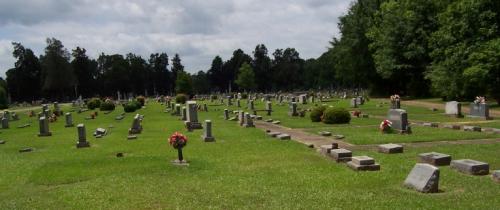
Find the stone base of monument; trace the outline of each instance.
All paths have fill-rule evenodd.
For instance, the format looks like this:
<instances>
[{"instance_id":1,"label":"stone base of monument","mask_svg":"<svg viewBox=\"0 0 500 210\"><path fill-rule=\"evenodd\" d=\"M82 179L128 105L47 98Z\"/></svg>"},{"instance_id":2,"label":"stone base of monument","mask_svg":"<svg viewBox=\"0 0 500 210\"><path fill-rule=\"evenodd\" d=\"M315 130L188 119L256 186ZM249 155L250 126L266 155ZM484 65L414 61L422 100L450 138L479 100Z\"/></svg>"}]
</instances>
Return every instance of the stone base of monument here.
<instances>
[{"instance_id":1,"label":"stone base of monument","mask_svg":"<svg viewBox=\"0 0 500 210\"><path fill-rule=\"evenodd\" d=\"M182 160L182 161L177 159L176 160L172 160L171 162L173 165L184 166L189 166L189 162L186 160Z\"/></svg>"},{"instance_id":2,"label":"stone base of monument","mask_svg":"<svg viewBox=\"0 0 500 210\"><path fill-rule=\"evenodd\" d=\"M203 127L201 123L197 122L193 122L185 121L184 123L186 127L188 130L197 129L203 129Z\"/></svg>"},{"instance_id":3,"label":"stone base of monument","mask_svg":"<svg viewBox=\"0 0 500 210\"><path fill-rule=\"evenodd\" d=\"M130 128L128 133L131 134L140 134L142 132L142 128L138 129Z\"/></svg>"},{"instance_id":4,"label":"stone base of monument","mask_svg":"<svg viewBox=\"0 0 500 210\"><path fill-rule=\"evenodd\" d=\"M383 144L378 146L378 152L383 153L390 154L399 153L403 153L403 146L396 144Z\"/></svg>"},{"instance_id":5,"label":"stone base of monument","mask_svg":"<svg viewBox=\"0 0 500 210\"><path fill-rule=\"evenodd\" d=\"M83 148L90 147L90 145L88 141L84 141L86 142L78 142L76 145L77 148Z\"/></svg>"},{"instance_id":6,"label":"stone base of monument","mask_svg":"<svg viewBox=\"0 0 500 210\"><path fill-rule=\"evenodd\" d=\"M462 159L460 160L455 160L451 161L450 167L460 172L471 175L485 175L489 174L489 164L487 163L482 162L474 160L466 159Z\"/></svg>"},{"instance_id":7,"label":"stone base of monument","mask_svg":"<svg viewBox=\"0 0 500 210\"><path fill-rule=\"evenodd\" d=\"M329 155L332 149L338 149L338 144L336 143L331 143L333 144L325 145L321 145L320 148L320 153L324 155Z\"/></svg>"},{"instance_id":8,"label":"stone base of monument","mask_svg":"<svg viewBox=\"0 0 500 210\"><path fill-rule=\"evenodd\" d=\"M213 137L201 136L204 141L207 142L215 142L215 138Z\"/></svg>"},{"instance_id":9,"label":"stone base of monument","mask_svg":"<svg viewBox=\"0 0 500 210\"><path fill-rule=\"evenodd\" d=\"M21 153L28 152L32 152L33 150L33 148L22 148L24 149L20 149L19 152Z\"/></svg>"},{"instance_id":10,"label":"stone base of monument","mask_svg":"<svg viewBox=\"0 0 500 210\"><path fill-rule=\"evenodd\" d=\"M39 133L38 136L41 137L52 136L52 133L50 132L46 133Z\"/></svg>"},{"instance_id":11,"label":"stone base of monument","mask_svg":"<svg viewBox=\"0 0 500 210\"><path fill-rule=\"evenodd\" d=\"M380 165L376 163L374 159L370 157L366 156L356 156L351 158L351 161L347 162L347 166L352 169L356 171L376 171L380 170Z\"/></svg>"},{"instance_id":12,"label":"stone base of monument","mask_svg":"<svg viewBox=\"0 0 500 210\"><path fill-rule=\"evenodd\" d=\"M352 152L351 151L346 149L341 148L339 149L331 149L330 152L330 157L331 157L338 162L346 162L351 161L352 156Z\"/></svg>"},{"instance_id":13,"label":"stone base of monument","mask_svg":"<svg viewBox=\"0 0 500 210\"><path fill-rule=\"evenodd\" d=\"M419 159L419 161L423 163L427 163L436 166L443 166L450 165L451 159L453 158L449 155L435 152L432 152L428 153L422 153L418 155Z\"/></svg>"}]
</instances>

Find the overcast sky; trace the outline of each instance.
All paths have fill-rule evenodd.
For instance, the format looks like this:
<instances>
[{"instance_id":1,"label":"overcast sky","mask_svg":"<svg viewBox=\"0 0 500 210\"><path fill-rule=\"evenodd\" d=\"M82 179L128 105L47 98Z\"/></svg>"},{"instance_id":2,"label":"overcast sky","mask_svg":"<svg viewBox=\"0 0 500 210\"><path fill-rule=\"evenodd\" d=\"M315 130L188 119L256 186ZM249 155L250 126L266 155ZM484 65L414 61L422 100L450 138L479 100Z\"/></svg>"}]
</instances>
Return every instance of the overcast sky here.
<instances>
[{"instance_id":1,"label":"overcast sky","mask_svg":"<svg viewBox=\"0 0 500 210\"><path fill-rule=\"evenodd\" d=\"M235 49L240 48L250 55L257 44L264 43L271 54L277 48L295 47L303 58L316 58L324 52L333 36L338 36L337 22L339 16L345 14L351 0L231 0L109 0L0 0L0 76L4 77L6 70L13 67L15 61L12 55L12 42L21 42L25 47L30 48L38 55L43 53L46 37L53 37L60 40L69 51L79 46L86 48L89 56L95 58L102 52L109 54L125 54L130 52L141 55L147 59L151 53L166 52L171 59L175 53L179 53L186 70L192 72L208 69L214 56L219 55L225 60L229 59Z\"/></svg>"}]
</instances>

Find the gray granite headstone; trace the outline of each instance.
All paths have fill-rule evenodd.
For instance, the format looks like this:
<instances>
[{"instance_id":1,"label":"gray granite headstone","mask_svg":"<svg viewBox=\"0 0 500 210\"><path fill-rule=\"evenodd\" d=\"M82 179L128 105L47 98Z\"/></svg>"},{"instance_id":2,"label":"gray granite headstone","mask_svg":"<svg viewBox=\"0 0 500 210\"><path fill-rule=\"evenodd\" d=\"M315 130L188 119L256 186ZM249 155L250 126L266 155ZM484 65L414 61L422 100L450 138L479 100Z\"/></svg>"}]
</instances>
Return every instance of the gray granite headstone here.
<instances>
[{"instance_id":1,"label":"gray granite headstone","mask_svg":"<svg viewBox=\"0 0 500 210\"><path fill-rule=\"evenodd\" d=\"M224 120L228 120L229 118L229 113L228 109L224 109Z\"/></svg>"},{"instance_id":2,"label":"gray granite headstone","mask_svg":"<svg viewBox=\"0 0 500 210\"><path fill-rule=\"evenodd\" d=\"M65 123L66 121L65 127L72 127L74 126L71 113L69 112L65 114Z\"/></svg>"},{"instance_id":3,"label":"gray granite headstone","mask_svg":"<svg viewBox=\"0 0 500 210\"><path fill-rule=\"evenodd\" d=\"M86 139L86 132L84 124L78 124L77 126L78 136L78 140L76 146L78 148L82 148L89 147L90 145L88 141Z\"/></svg>"},{"instance_id":4,"label":"gray granite headstone","mask_svg":"<svg viewBox=\"0 0 500 210\"><path fill-rule=\"evenodd\" d=\"M249 113L245 113L244 116L244 120L243 127L255 127L253 123L253 121Z\"/></svg>"},{"instance_id":5,"label":"gray granite headstone","mask_svg":"<svg viewBox=\"0 0 500 210\"><path fill-rule=\"evenodd\" d=\"M488 104L478 103L471 103L470 106L470 116L473 117L489 118L489 106Z\"/></svg>"},{"instance_id":6,"label":"gray granite headstone","mask_svg":"<svg viewBox=\"0 0 500 210\"><path fill-rule=\"evenodd\" d=\"M350 104L351 107L353 108L357 108L358 107L357 98L352 98Z\"/></svg>"},{"instance_id":7,"label":"gray granite headstone","mask_svg":"<svg viewBox=\"0 0 500 210\"><path fill-rule=\"evenodd\" d=\"M9 127L9 119L5 117L5 114L3 118L2 116L1 122L2 120L2 129L8 129Z\"/></svg>"},{"instance_id":8,"label":"gray granite headstone","mask_svg":"<svg viewBox=\"0 0 500 210\"><path fill-rule=\"evenodd\" d=\"M215 139L212 135L212 124L211 120L205 120L205 124L204 133L202 137L205 142L211 142L215 141Z\"/></svg>"},{"instance_id":9,"label":"gray granite headstone","mask_svg":"<svg viewBox=\"0 0 500 210\"><path fill-rule=\"evenodd\" d=\"M289 113L288 111L289 116L297 116L299 115L297 111L297 103L295 102L291 102L289 108Z\"/></svg>"},{"instance_id":10,"label":"gray granite headstone","mask_svg":"<svg viewBox=\"0 0 500 210\"><path fill-rule=\"evenodd\" d=\"M43 136L51 136L52 134L49 130L49 123L47 118L43 116L39 118L39 132L38 136L42 137Z\"/></svg>"},{"instance_id":11,"label":"gray granite headstone","mask_svg":"<svg viewBox=\"0 0 500 210\"><path fill-rule=\"evenodd\" d=\"M388 113L388 118L392 123L392 128L401 131L406 131L408 128L408 116L406 111L402 109L390 109Z\"/></svg>"},{"instance_id":12,"label":"gray granite headstone","mask_svg":"<svg viewBox=\"0 0 500 210\"><path fill-rule=\"evenodd\" d=\"M421 163L417 163L411 171L405 180L404 183L405 186L416 190L420 192L427 193L434 193L438 192L439 180L440 173L438 168L429 164Z\"/></svg>"},{"instance_id":13,"label":"gray granite headstone","mask_svg":"<svg viewBox=\"0 0 500 210\"><path fill-rule=\"evenodd\" d=\"M451 159L453 158L449 155L435 152L431 152L427 153L422 153L418 155L419 159L419 161L423 163L427 163L436 166L443 166L450 165Z\"/></svg>"},{"instance_id":14,"label":"gray granite headstone","mask_svg":"<svg viewBox=\"0 0 500 210\"><path fill-rule=\"evenodd\" d=\"M461 103L456 101L449 101L451 102L446 102L445 107L445 114L450 115L452 115L457 116L457 117L462 115L461 110Z\"/></svg>"}]
</instances>

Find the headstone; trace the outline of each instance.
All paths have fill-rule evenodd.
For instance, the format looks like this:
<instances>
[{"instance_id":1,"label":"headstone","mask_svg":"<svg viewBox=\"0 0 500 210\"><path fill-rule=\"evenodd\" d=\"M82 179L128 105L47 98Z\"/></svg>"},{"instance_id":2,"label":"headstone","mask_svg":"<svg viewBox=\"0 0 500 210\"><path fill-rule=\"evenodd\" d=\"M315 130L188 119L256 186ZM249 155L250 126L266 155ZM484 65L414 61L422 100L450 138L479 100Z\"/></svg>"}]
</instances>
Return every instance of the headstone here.
<instances>
[{"instance_id":1,"label":"headstone","mask_svg":"<svg viewBox=\"0 0 500 210\"><path fill-rule=\"evenodd\" d=\"M86 132L84 124L79 124L77 125L78 135L78 141L76 145L77 148L82 148L89 147L90 145L88 141L86 139Z\"/></svg>"},{"instance_id":2,"label":"headstone","mask_svg":"<svg viewBox=\"0 0 500 210\"><path fill-rule=\"evenodd\" d=\"M400 109L401 105L400 107L400 99L398 98L399 99L392 100L391 103L391 109Z\"/></svg>"},{"instance_id":3,"label":"headstone","mask_svg":"<svg viewBox=\"0 0 500 210\"><path fill-rule=\"evenodd\" d=\"M186 117L187 117L185 124L188 129L188 130L195 129L202 129L202 127L201 123L198 122L197 109L196 110L197 104L196 106L196 101L188 101L186 102L187 106L186 108L187 113Z\"/></svg>"},{"instance_id":4,"label":"headstone","mask_svg":"<svg viewBox=\"0 0 500 210\"><path fill-rule=\"evenodd\" d=\"M232 106L232 97L231 96L227 96L227 106Z\"/></svg>"},{"instance_id":5,"label":"headstone","mask_svg":"<svg viewBox=\"0 0 500 210\"><path fill-rule=\"evenodd\" d=\"M39 132L38 136L42 137L45 136L51 136L52 134L49 130L49 123L47 118L43 116L39 118Z\"/></svg>"},{"instance_id":6,"label":"headstone","mask_svg":"<svg viewBox=\"0 0 500 210\"><path fill-rule=\"evenodd\" d=\"M253 123L253 122L252 118L251 118L249 113L245 113L244 116L244 120L243 127L255 127Z\"/></svg>"},{"instance_id":7,"label":"headstone","mask_svg":"<svg viewBox=\"0 0 500 210\"><path fill-rule=\"evenodd\" d=\"M380 170L380 165L376 163L374 159L370 157L366 156L356 156L351 158L351 161L347 162L347 166L356 171L375 171Z\"/></svg>"},{"instance_id":8,"label":"headstone","mask_svg":"<svg viewBox=\"0 0 500 210\"><path fill-rule=\"evenodd\" d=\"M478 117L488 119L490 118L489 113L489 105L485 103L471 103L470 106L470 116L473 117Z\"/></svg>"},{"instance_id":9,"label":"headstone","mask_svg":"<svg viewBox=\"0 0 500 210\"><path fill-rule=\"evenodd\" d=\"M5 114L3 118L2 116L1 122L2 120L2 129L8 129L9 127L9 119L5 117Z\"/></svg>"},{"instance_id":10,"label":"headstone","mask_svg":"<svg viewBox=\"0 0 500 210\"><path fill-rule=\"evenodd\" d=\"M403 147L402 145L394 144L383 144L378 146L378 152L383 153L389 154L398 153L403 153Z\"/></svg>"},{"instance_id":11,"label":"headstone","mask_svg":"<svg viewBox=\"0 0 500 210\"><path fill-rule=\"evenodd\" d=\"M248 105L248 109L250 110L254 110L255 109L254 105L254 101L252 100L247 101L249 102Z\"/></svg>"},{"instance_id":12,"label":"headstone","mask_svg":"<svg viewBox=\"0 0 500 210\"><path fill-rule=\"evenodd\" d=\"M407 131L408 127L408 118L407 113L405 110L401 109L390 109L388 113L388 118L392 123L392 128L396 130L403 131Z\"/></svg>"},{"instance_id":13,"label":"headstone","mask_svg":"<svg viewBox=\"0 0 500 210\"><path fill-rule=\"evenodd\" d=\"M357 98L352 98L351 101L350 106L353 108L358 108Z\"/></svg>"},{"instance_id":14,"label":"headstone","mask_svg":"<svg viewBox=\"0 0 500 210\"><path fill-rule=\"evenodd\" d=\"M456 101L449 101L451 102L446 102L445 107L445 114L450 115L457 117L458 117L462 116L461 109L461 103Z\"/></svg>"},{"instance_id":15,"label":"headstone","mask_svg":"<svg viewBox=\"0 0 500 210\"><path fill-rule=\"evenodd\" d=\"M357 98L356 96L356 104L359 105L364 105L365 100L364 99L362 96L358 96Z\"/></svg>"},{"instance_id":16,"label":"headstone","mask_svg":"<svg viewBox=\"0 0 500 210\"><path fill-rule=\"evenodd\" d=\"M19 119L19 115L18 115L14 112L13 111L11 118L12 116L12 120L14 121L18 121Z\"/></svg>"},{"instance_id":17,"label":"headstone","mask_svg":"<svg viewBox=\"0 0 500 210\"><path fill-rule=\"evenodd\" d=\"M243 111L239 111L238 114L238 121L240 126L242 126L244 122L244 118L245 116Z\"/></svg>"},{"instance_id":18,"label":"headstone","mask_svg":"<svg viewBox=\"0 0 500 210\"><path fill-rule=\"evenodd\" d=\"M341 148L339 149L333 149L330 151L330 155L332 158L338 162L347 162L351 160L352 156L352 152L346 149Z\"/></svg>"},{"instance_id":19,"label":"headstone","mask_svg":"<svg viewBox=\"0 0 500 210\"><path fill-rule=\"evenodd\" d=\"M5 144L6 142L7 141L1 140L0 139L0 144Z\"/></svg>"},{"instance_id":20,"label":"headstone","mask_svg":"<svg viewBox=\"0 0 500 210\"><path fill-rule=\"evenodd\" d=\"M98 138L99 138L106 135L107 131L106 129L102 128L97 128L94 133L93 135Z\"/></svg>"},{"instance_id":21,"label":"headstone","mask_svg":"<svg viewBox=\"0 0 500 210\"><path fill-rule=\"evenodd\" d=\"M299 95L299 103L302 104L307 104L307 94L303 94Z\"/></svg>"},{"instance_id":22,"label":"headstone","mask_svg":"<svg viewBox=\"0 0 500 210\"><path fill-rule=\"evenodd\" d=\"M481 132L481 127L477 126L470 126L464 125L463 128L464 131L470 131Z\"/></svg>"},{"instance_id":23,"label":"headstone","mask_svg":"<svg viewBox=\"0 0 500 210\"><path fill-rule=\"evenodd\" d=\"M331 143L333 144L325 145L321 145L320 148L320 153L324 155L329 155L332 149L338 149L338 144L336 143Z\"/></svg>"},{"instance_id":24,"label":"headstone","mask_svg":"<svg viewBox=\"0 0 500 210\"><path fill-rule=\"evenodd\" d=\"M439 168L429 164L421 163L417 163L413 168L410 173L407 177L404 182L404 186L414 189L417 191L425 193L434 193L438 192L439 180L440 173Z\"/></svg>"},{"instance_id":25,"label":"headstone","mask_svg":"<svg viewBox=\"0 0 500 210\"><path fill-rule=\"evenodd\" d=\"M272 102L268 101L267 100L266 105L267 115L270 116L272 111Z\"/></svg>"},{"instance_id":26,"label":"headstone","mask_svg":"<svg viewBox=\"0 0 500 210\"><path fill-rule=\"evenodd\" d=\"M129 130L129 134L137 134L141 133L143 128L142 128L140 116L139 114L136 114L134 118L133 119L132 125L130 129Z\"/></svg>"},{"instance_id":27,"label":"headstone","mask_svg":"<svg viewBox=\"0 0 500 210\"><path fill-rule=\"evenodd\" d=\"M211 142L215 141L215 139L212 135L212 122L209 120L205 120L205 124L204 133L202 137L205 142Z\"/></svg>"},{"instance_id":28,"label":"headstone","mask_svg":"<svg viewBox=\"0 0 500 210\"><path fill-rule=\"evenodd\" d=\"M240 108L241 107L241 103L239 97L237 100L237 107Z\"/></svg>"},{"instance_id":29,"label":"headstone","mask_svg":"<svg viewBox=\"0 0 500 210\"><path fill-rule=\"evenodd\" d=\"M500 170L497 170L493 172L492 175L492 179L496 182L500 183Z\"/></svg>"},{"instance_id":30,"label":"headstone","mask_svg":"<svg viewBox=\"0 0 500 210\"><path fill-rule=\"evenodd\" d=\"M224 109L224 120L228 120L229 118L229 113L228 109Z\"/></svg>"},{"instance_id":31,"label":"headstone","mask_svg":"<svg viewBox=\"0 0 500 210\"><path fill-rule=\"evenodd\" d=\"M450 155L435 152L432 152L428 153L422 153L418 155L419 159L419 161L423 163L427 163L436 166L443 166L450 165L451 159L452 159Z\"/></svg>"},{"instance_id":32,"label":"headstone","mask_svg":"<svg viewBox=\"0 0 500 210\"><path fill-rule=\"evenodd\" d=\"M187 119L186 116L186 107L183 106L181 109L182 110L181 113L181 120L184 121Z\"/></svg>"},{"instance_id":33,"label":"headstone","mask_svg":"<svg viewBox=\"0 0 500 210\"><path fill-rule=\"evenodd\" d=\"M297 111L297 103L295 102L291 102L289 108L289 113L288 111L289 116L297 116L299 115Z\"/></svg>"},{"instance_id":34,"label":"headstone","mask_svg":"<svg viewBox=\"0 0 500 210\"><path fill-rule=\"evenodd\" d=\"M58 116L62 115L62 110L61 112L60 107L58 103L59 102L55 102L53 103L54 109L54 113Z\"/></svg>"},{"instance_id":35,"label":"headstone","mask_svg":"<svg viewBox=\"0 0 500 210\"><path fill-rule=\"evenodd\" d=\"M74 126L71 113L69 112L65 114L65 123L66 121L65 127L72 127Z\"/></svg>"},{"instance_id":36,"label":"headstone","mask_svg":"<svg viewBox=\"0 0 500 210\"><path fill-rule=\"evenodd\" d=\"M461 159L459 160L455 160L451 161L450 168L455 169L460 172L471 175L485 175L489 174L489 164L487 163L469 159Z\"/></svg>"}]
</instances>

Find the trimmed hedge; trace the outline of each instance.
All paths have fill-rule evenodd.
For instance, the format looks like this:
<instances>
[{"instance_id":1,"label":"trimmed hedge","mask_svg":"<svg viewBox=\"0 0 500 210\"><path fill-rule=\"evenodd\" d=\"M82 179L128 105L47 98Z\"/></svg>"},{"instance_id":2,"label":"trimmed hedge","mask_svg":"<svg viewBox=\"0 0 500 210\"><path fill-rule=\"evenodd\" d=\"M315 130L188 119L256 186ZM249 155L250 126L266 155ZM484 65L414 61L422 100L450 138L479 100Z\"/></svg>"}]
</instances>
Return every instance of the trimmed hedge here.
<instances>
[{"instance_id":1,"label":"trimmed hedge","mask_svg":"<svg viewBox=\"0 0 500 210\"><path fill-rule=\"evenodd\" d=\"M100 107L100 106L102 102L99 98L94 98L90 99L87 103L87 105L88 109L93 110Z\"/></svg>"},{"instance_id":2,"label":"trimmed hedge","mask_svg":"<svg viewBox=\"0 0 500 210\"><path fill-rule=\"evenodd\" d=\"M323 113L326 109L328 107L324 106L320 106L316 107L312 110L310 114L310 118L312 122L319 122L323 119L321 119L323 115Z\"/></svg>"},{"instance_id":3,"label":"trimmed hedge","mask_svg":"<svg viewBox=\"0 0 500 210\"><path fill-rule=\"evenodd\" d=\"M111 111L115 109L115 105L113 101L109 100L104 101L106 102L101 103L100 108L101 111Z\"/></svg>"},{"instance_id":4,"label":"trimmed hedge","mask_svg":"<svg viewBox=\"0 0 500 210\"><path fill-rule=\"evenodd\" d=\"M346 110L342 108L328 108L324 111L323 115L323 119L322 119L325 124L342 124L349 123L351 119L350 113Z\"/></svg>"},{"instance_id":5,"label":"trimmed hedge","mask_svg":"<svg viewBox=\"0 0 500 210\"><path fill-rule=\"evenodd\" d=\"M141 108L142 107L140 103L137 101L130 101L132 102L128 102L128 103L123 105L124 109L124 112L129 112L127 113L133 112L137 111L136 110Z\"/></svg>"},{"instance_id":6,"label":"trimmed hedge","mask_svg":"<svg viewBox=\"0 0 500 210\"><path fill-rule=\"evenodd\" d=\"M183 104L185 104L188 99L188 96L185 94L177 94L175 99L176 103Z\"/></svg>"}]
</instances>

